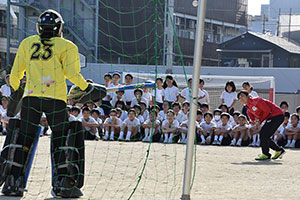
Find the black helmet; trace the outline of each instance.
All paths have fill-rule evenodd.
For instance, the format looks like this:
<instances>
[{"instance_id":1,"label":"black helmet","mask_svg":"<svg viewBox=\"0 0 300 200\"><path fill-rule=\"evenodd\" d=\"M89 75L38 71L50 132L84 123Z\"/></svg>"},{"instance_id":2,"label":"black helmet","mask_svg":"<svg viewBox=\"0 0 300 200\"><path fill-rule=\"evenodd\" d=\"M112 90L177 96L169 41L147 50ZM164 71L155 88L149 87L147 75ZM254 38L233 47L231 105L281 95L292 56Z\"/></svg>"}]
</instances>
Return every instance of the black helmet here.
<instances>
[{"instance_id":1,"label":"black helmet","mask_svg":"<svg viewBox=\"0 0 300 200\"><path fill-rule=\"evenodd\" d=\"M59 37L62 36L62 29L64 22L61 15L57 12L51 9L49 9L45 11L39 16L38 21L36 25L37 32L43 40L44 39L50 39L48 38L59 36Z\"/></svg>"}]
</instances>

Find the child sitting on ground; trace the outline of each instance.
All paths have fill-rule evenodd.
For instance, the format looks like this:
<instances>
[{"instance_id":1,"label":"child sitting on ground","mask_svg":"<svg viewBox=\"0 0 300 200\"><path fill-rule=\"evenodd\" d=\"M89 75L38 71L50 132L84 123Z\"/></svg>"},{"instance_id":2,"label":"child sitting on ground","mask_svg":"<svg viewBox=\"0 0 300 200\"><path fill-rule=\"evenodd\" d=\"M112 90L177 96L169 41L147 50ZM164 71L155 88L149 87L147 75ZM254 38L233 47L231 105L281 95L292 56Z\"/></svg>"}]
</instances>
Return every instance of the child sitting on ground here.
<instances>
[{"instance_id":1,"label":"child sitting on ground","mask_svg":"<svg viewBox=\"0 0 300 200\"><path fill-rule=\"evenodd\" d=\"M128 112L128 118L124 120L124 121L122 124L120 135L118 139L120 140L118 141L123 141L124 139L124 135L126 135L126 137L125 141L130 141L132 137L133 138L139 133L140 129L140 121L136 116L136 112L134 109L130 109Z\"/></svg>"},{"instance_id":2,"label":"child sitting on ground","mask_svg":"<svg viewBox=\"0 0 300 200\"><path fill-rule=\"evenodd\" d=\"M216 124L212 122L213 114L210 112L206 112L204 115L204 120L200 125L200 127L203 129L200 131L201 143L199 144L209 144L211 143L211 139L214 134L214 132L216 128Z\"/></svg>"},{"instance_id":3,"label":"child sitting on ground","mask_svg":"<svg viewBox=\"0 0 300 200\"><path fill-rule=\"evenodd\" d=\"M231 140L231 135L230 133L232 128L230 124L228 123L230 118L230 115L228 113L224 112L221 115L221 122L223 123L218 124L216 129L215 132L214 142L211 144L216 145L229 145L229 144Z\"/></svg>"},{"instance_id":4,"label":"child sitting on ground","mask_svg":"<svg viewBox=\"0 0 300 200\"><path fill-rule=\"evenodd\" d=\"M221 117L222 111L219 109L215 109L213 113L214 117L213 116L212 122L216 124L216 126L217 126L221 124L222 124Z\"/></svg>"},{"instance_id":5,"label":"child sitting on ground","mask_svg":"<svg viewBox=\"0 0 300 200\"><path fill-rule=\"evenodd\" d=\"M173 110L168 110L167 113L166 119L163 121L162 126L162 131L164 135L164 143L173 143L173 138L174 134L176 134L178 130L179 123L175 118L175 114Z\"/></svg>"},{"instance_id":6,"label":"child sitting on ground","mask_svg":"<svg viewBox=\"0 0 300 200\"><path fill-rule=\"evenodd\" d=\"M284 115L285 115L284 120L284 121L280 126L273 136L273 139L276 144L280 143L281 142L280 146L284 146L283 144L286 138L284 134L284 131L287 126L288 126L289 122L290 114L289 112L285 112Z\"/></svg>"},{"instance_id":7,"label":"child sitting on ground","mask_svg":"<svg viewBox=\"0 0 300 200\"><path fill-rule=\"evenodd\" d=\"M100 119L100 114L99 110L95 109L94 108L91 112L91 116L95 119L98 124L97 128L97 132L96 133L98 134L94 135L97 137L95 138L97 141L100 140L100 134L101 136L103 132L102 129L103 126L102 125L103 122L101 118Z\"/></svg>"},{"instance_id":8,"label":"child sitting on ground","mask_svg":"<svg viewBox=\"0 0 300 200\"><path fill-rule=\"evenodd\" d=\"M117 111L115 109L111 109L113 110L110 110L110 114L109 115L110 117L105 120L104 124L105 134L103 139L106 140L108 140L108 138L112 141L114 141L115 133L117 136L120 132L122 124L122 120L117 117Z\"/></svg>"},{"instance_id":9,"label":"child sitting on ground","mask_svg":"<svg viewBox=\"0 0 300 200\"><path fill-rule=\"evenodd\" d=\"M158 114L156 110L152 110L150 114L151 118L146 120L142 126L144 129L145 136L143 140L143 142L159 142L160 137L159 130L160 126L160 122L157 118L157 116Z\"/></svg>"},{"instance_id":10,"label":"child sitting on ground","mask_svg":"<svg viewBox=\"0 0 300 200\"><path fill-rule=\"evenodd\" d=\"M248 121L246 117L246 116L241 114L238 118L238 125L235 126L232 130L232 135L233 139L230 145L231 146L248 146L250 138L249 140L248 129L249 131Z\"/></svg>"},{"instance_id":11,"label":"child sitting on ground","mask_svg":"<svg viewBox=\"0 0 300 200\"><path fill-rule=\"evenodd\" d=\"M79 119L80 109L79 107L75 106L74 105L71 109L71 113L74 117L76 121L77 120Z\"/></svg>"},{"instance_id":12,"label":"child sitting on ground","mask_svg":"<svg viewBox=\"0 0 300 200\"><path fill-rule=\"evenodd\" d=\"M85 139L89 140L93 140L95 139L100 140L97 128L99 125L95 119L91 117L91 111L89 107L84 107L82 110L82 116L79 121L81 121L85 132L84 131L84 135Z\"/></svg>"},{"instance_id":13,"label":"child sitting on ground","mask_svg":"<svg viewBox=\"0 0 300 200\"><path fill-rule=\"evenodd\" d=\"M287 148L295 148L296 141L300 138L300 133L299 116L295 113L291 115L291 119L290 123L285 129L284 133L287 138L287 144L284 146Z\"/></svg>"},{"instance_id":14,"label":"child sitting on ground","mask_svg":"<svg viewBox=\"0 0 300 200\"><path fill-rule=\"evenodd\" d=\"M168 102L166 101L164 101L162 106L163 110L160 111L158 117L158 118L162 123L166 118L167 112L170 108L170 106Z\"/></svg>"}]
</instances>

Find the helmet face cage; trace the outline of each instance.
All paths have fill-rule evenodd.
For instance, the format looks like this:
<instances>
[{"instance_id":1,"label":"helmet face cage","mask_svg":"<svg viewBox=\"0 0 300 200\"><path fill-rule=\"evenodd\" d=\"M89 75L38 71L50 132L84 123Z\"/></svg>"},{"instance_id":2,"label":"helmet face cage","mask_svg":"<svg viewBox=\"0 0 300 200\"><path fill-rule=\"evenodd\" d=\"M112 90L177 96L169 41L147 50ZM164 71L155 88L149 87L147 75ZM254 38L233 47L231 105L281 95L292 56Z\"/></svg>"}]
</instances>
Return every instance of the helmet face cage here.
<instances>
[{"instance_id":1,"label":"helmet face cage","mask_svg":"<svg viewBox=\"0 0 300 200\"><path fill-rule=\"evenodd\" d=\"M59 37L62 36L62 29L64 22L60 14L53 10L49 9L45 11L39 16L38 21L36 25L37 32L41 37L42 38L48 39L52 37L59 36Z\"/></svg>"}]
</instances>

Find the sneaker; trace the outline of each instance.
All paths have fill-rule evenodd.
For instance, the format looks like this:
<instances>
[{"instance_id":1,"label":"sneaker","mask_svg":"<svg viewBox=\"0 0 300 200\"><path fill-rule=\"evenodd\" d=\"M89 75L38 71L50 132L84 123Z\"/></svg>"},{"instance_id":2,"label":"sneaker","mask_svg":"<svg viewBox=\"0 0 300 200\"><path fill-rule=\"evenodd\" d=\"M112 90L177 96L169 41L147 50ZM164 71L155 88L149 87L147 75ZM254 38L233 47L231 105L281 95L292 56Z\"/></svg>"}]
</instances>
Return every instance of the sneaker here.
<instances>
[{"instance_id":1,"label":"sneaker","mask_svg":"<svg viewBox=\"0 0 300 200\"><path fill-rule=\"evenodd\" d=\"M110 141L114 141L114 137L110 137Z\"/></svg>"},{"instance_id":2,"label":"sneaker","mask_svg":"<svg viewBox=\"0 0 300 200\"><path fill-rule=\"evenodd\" d=\"M167 144L168 143L168 139L166 138L163 143Z\"/></svg>"},{"instance_id":3,"label":"sneaker","mask_svg":"<svg viewBox=\"0 0 300 200\"><path fill-rule=\"evenodd\" d=\"M95 140L98 141L100 140L100 137L99 136L95 136Z\"/></svg>"},{"instance_id":4,"label":"sneaker","mask_svg":"<svg viewBox=\"0 0 300 200\"><path fill-rule=\"evenodd\" d=\"M117 139L120 141L124 141L124 137L121 137L121 136Z\"/></svg>"},{"instance_id":5,"label":"sneaker","mask_svg":"<svg viewBox=\"0 0 300 200\"><path fill-rule=\"evenodd\" d=\"M145 142L149 142L149 137L145 136L145 138L141 141Z\"/></svg>"},{"instance_id":6,"label":"sneaker","mask_svg":"<svg viewBox=\"0 0 300 200\"><path fill-rule=\"evenodd\" d=\"M78 198L82 196L83 196L83 194L79 188L75 187L74 188L66 190L56 189L52 189L51 191L51 195L55 198L61 197L64 198Z\"/></svg>"},{"instance_id":7,"label":"sneaker","mask_svg":"<svg viewBox=\"0 0 300 200\"><path fill-rule=\"evenodd\" d=\"M212 144L213 145L217 145L218 143L218 141L214 140Z\"/></svg>"},{"instance_id":8,"label":"sneaker","mask_svg":"<svg viewBox=\"0 0 300 200\"><path fill-rule=\"evenodd\" d=\"M221 146L222 141L221 143L221 141L217 141L217 145Z\"/></svg>"},{"instance_id":9,"label":"sneaker","mask_svg":"<svg viewBox=\"0 0 300 200\"><path fill-rule=\"evenodd\" d=\"M279 151L275 151L275 153L273 157L271 158L274 160L279 159L277 158L282 159L282 156L286 153L284 149L283 149Z\"/></svg>"},{"instance_id":10,"label":"sneaker","mask_svg":"<svg viewBox=\"0 0 300 200\"><path fill-rule=\"evenodd\" d=\"M290 148L291 143L287 143L284 147L286 148Z\"/></svg>"},{"instance_id":11,"label":"sneaker","mask_svg":"<svg viewBox=\"0 0 300 200\"><path fill-rule=\"evenodd\" d=\"M205 142L206 144L210 144L211 142L211 137L207 137Z\"/></svg>"},{"instance_id":12,"label":"sneaker","mask_svg":"<svg viewBox=\"0 0 300 200\"><path fill-rule=\"evenodd\" d=\"M254 145L257 147L260 147L260 142L258 142Z\"/></svg>"},{"instance_id":13,"label":"sneaker","mask_svg":"<svg viewBox=\"0 0 300 200\"><path fill-rule=\"evenodd\" d=\"M233 139L230 145L231 146L235 146L236 144L236 143Z\"/></svg>"},{"instance_id":14,"label":"sneaker","mask_svg":"<svg viewBox=\"0 0 300 200\"><path fill-rule=\"evenodd\" d=\"M241 146L241 143L243 142L239 141L236 143L236 146Z\"/></svg>"},{"instance_id":15,"label":"sneaker","mask_svg":"<svg viewBox=\"0 0 300 200\"><path fill-rule=\"evenodd\" d=\"M255 142L251 142L253 143L249 144L250 147L255 147L256 143Z\"/></svg>"},{"instance_id":16,"label":"sneaker","mask_svg":"<svg viewBox=\"0 0 300 200\"><path fill-rule=\"evenodd\" d=\"M260 154L259 156L254 159L258 161L270 160L271 156L268 156L264 154Z\"/></svg>"},{"instance_id":17,"label":"sneaker","mask_svg":"<svg viewBox=\"0 0 300 200\"><path fill-rule=\"evenodd\" d=\"M22 197L25 190L24 188L25 180L24 176L20 176L15 182L15 180L13 175L8 175L10 176L7 176L6 180L1 192L6 196L11 196Z\"/></svg>"},{"instance_id":18,"label":"sneaker","mask_svg":"<svg viewBox=\"0 0 300 200\"><path fill-rule=\"evenodd\" d=\"M105 135L103 138L104 141L107 141L108 139L108 135Z\"/></svg>"},{"instance_id":19,"label":"sneaker","mask_svg":"<svg viewBox=\"0 0 300 200\"><path fill-rule=\"evenodd\" d=\"M182 139L184 140L181 139L179 143L182 144L186 144L187 140L188 139Z\"/></svg>"},{"instance_id":20,"label":"sneaker","mask_svg":"<svg viewBox=\"0 0 300 200\"><path fill-rule=\"evenodd\" d=\"M206 144L205 141L203 141L199 144L201 145L205 145Z\"/></svg>"},{"instance_id":21,"label":"sneaker","mask_svg":"<svg viewBox=\"0 0 300 200\"><path fill-rule=\"evenodd\" d=\"M126 137L125 141L128 142L130 141L130 138Z\"/></svg>"},{"instance_id":22,"label":"sneaker","mask_svg":"<svg viewBox=\"0 0 300 200\"><path fill-rule=\"evenodd\" d=\"M289 147L291 148L295 148L295 143L291 143Z\"/></svg>"}]
</instances>

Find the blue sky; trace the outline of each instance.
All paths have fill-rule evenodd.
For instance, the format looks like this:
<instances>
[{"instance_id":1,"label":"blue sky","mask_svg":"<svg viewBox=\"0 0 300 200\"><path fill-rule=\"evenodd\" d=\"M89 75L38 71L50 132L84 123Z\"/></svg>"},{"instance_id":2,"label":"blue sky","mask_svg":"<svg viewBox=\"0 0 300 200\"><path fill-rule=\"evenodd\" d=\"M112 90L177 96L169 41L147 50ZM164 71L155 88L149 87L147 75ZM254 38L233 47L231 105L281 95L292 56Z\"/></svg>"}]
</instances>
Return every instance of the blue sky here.
<instances>
[{"instance_id":1,"label":"blue sky","mask_svg":"<svg viewBox=\"0 0 300 200\"><path fill-rule=\"evenodd\" d=\"M261 5L262 4L269 4L270 1L268 0L248 0L248 14L251 15L260 15Z\"/></svg>"}]
</instances>

